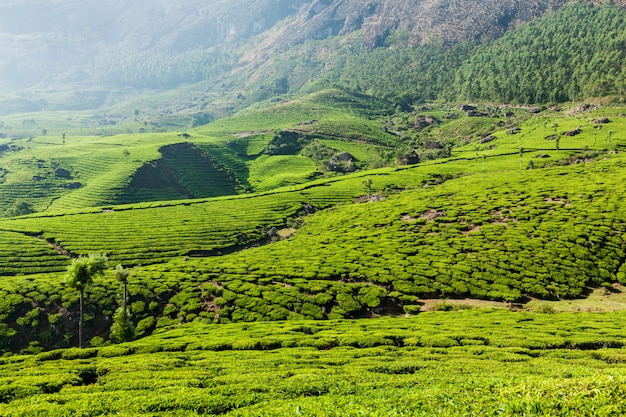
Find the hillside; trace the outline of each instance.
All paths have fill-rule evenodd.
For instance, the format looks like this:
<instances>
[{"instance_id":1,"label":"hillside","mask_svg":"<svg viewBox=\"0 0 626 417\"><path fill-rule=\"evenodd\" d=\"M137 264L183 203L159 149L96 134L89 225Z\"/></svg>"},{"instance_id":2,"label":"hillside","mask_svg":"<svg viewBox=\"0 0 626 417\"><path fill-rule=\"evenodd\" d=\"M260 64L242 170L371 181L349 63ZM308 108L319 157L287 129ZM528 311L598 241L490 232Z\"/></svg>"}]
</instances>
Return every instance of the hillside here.
<instances>
[{"instance_id":1,"label":"hillside","mask_svg":"<svg viewBox=\"0 0 626 417\"><path fill-rule=\"evenodd\" d=\"M154 121L173 113L209 118L220 117L251 105L286 95L299 95L331 86L340 86L380 97L418 101L444 97L502 99L494 92L469 92L461 80L449 89L464 61L469 69L474 67L474 49L481 57L501 36L524 30L524 24L542 16L550 16L570 2L563 0L505 1L441 0L407 1L301 1L297 2L237 0L224 7L221 1L200 2L189 0L173 5L140 1L128 5L114 2L104 6L90 2L63 1L44 5L31 1L4 2L0 10L4 44L0 84L6 93L0 98L0 115L44 111L99 109L113 114L116 121L128 120L137 109ZM612 39L619 17L609 16L598 22L579 10L583 4L575 3L573 7L577 19L591 24L588 30L600 39ZM598 67L576 86L594 96L606 95L606 82L592 89L585 80L606 71ZM590 51L575 45L574 56L594 56L616 48L618 44L611 42L595 42L601 50ZM506 96L506 101L537 102L545 98L520 92L520 96ZM609 14L620 13L620 6L599 6ZM461 69L463 79L483 79L483 74L471 75ZM543 65L554 53L541 47ZM567 36L583 36L587 31L568 31ZM563 96L546 95L545 99L563 101ZM502 53L494 51L491 59L498 59ZM407 91L400 86L415 85Z\"/></svg>"},{"instance_id":2,"label":"hillside","mask_svg":"<svg viewBox=\"0 0 626 417\"><path fill-rule=\"evenodd\" d=\"M537 416L541 415L592 416L624 413L624 343L622 313L587 315L572 313L559 315L465 310L456 312L425 313L416 317L363 321L304 322L248 323L220 326L192 323L128 344L82 349L67 349L2 359L0 366L1 414L8 416L54 415L107 415L138 416L171 415L200 416L213 415L236 416L340 416L348 414L370 416L402 414L454 416L463 415Z\"/></svg>"},{"instance_id":3,"label":"hillside","mask_svg":"<svg viewBox=\"0 0 626 417\"><path fill-rule=\"evenodd\" d=\"M328 90L286 103L247 112L189 131L185 137L169 133L99 137L37 138L7 149L0 159L4 171L5 219L0 221L1 238L7 248L0 259L7 302L4 308L7 334L20 335L6 341L5 349L18 350L33 342L47 348L72 344L77 292L62 284L69 258L97 251L108 253L112 265L119 263L132 268L130 295L134 323L141 335L176 323L204 320L226 323L233 321L352 318L418 312L430 298L448 297L526 303L535 298L554 300L584 297L597 287L611 291L613 284L626 283L624 272L626 219L619 203L622 180L624 115L620 107L581 106L536 113L536 109L479 107L470 114L446 105L408 114L392 114L386 102L339 90ZM110 272L88 289L89 337L107 337L119 290ZM356 157L357 171L329 169L335 156L347 152ZM416 164L406 165L406 149L413 149ZM21 208L39 212L15 218Z\"/></svg>"}]
</instances>

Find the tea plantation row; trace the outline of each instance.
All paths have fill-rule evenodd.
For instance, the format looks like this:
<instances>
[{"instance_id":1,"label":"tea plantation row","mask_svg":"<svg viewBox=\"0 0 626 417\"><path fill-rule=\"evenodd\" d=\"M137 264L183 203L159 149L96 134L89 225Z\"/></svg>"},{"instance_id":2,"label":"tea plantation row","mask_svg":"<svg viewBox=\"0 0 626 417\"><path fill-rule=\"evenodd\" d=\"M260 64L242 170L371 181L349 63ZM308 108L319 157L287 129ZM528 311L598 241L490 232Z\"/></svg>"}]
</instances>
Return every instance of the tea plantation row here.
<instances>
[{"instance_id":1,"label":"tea plantation row","mask_svg":"<svg viewBox=\"0 0 626 417\"><path fill-rule=\"evenodd\" d=\"M377 316L381 314L419 312L424 297L467 297L522 302L528 295L554 299L581 296L588 285L603 285L610 289L613 282L624 282L626 216L620 203L624 156L605 154L602 159L571 166L498 173L501 166L514 165L518 156L490 158L487 164L495 167L482 182L481 175L468 175L424 188L423 183L467 170L478 161L457 161L444 164L378 171L372 182L375 191L392 184L398 185L367 202L336 205L366 192L363 176L325 182L290 192L253 197L183 203L151 208L51 217L34 217L2 221L1 225L33 233L41 227L50 228L45 233L76 253L105 249L110 244L112 261L129 264L158 259L158 249L172 247L168 262L133 268L130 280L130 307L139 335L174 323L208 320L217 322ZM4 340L4 349L19 350L34 342L33 348L73 345L75 338L76 291L62 287L62 273L3 279L5 325L24 337ZM237 229L267 238L267 229L257 233L258 227L285 227L283 216L290 210L296 216L304 201L326 210L292 220L291 238L235 254L200 259L181 256L195 249L206 255L216 248L210 242L234 245L247 243L217 232ZM116 309L120 288L109 275L88 289L88 337L107 336L111 316ZM162 235L164 228L180 230L174 234ZM439 169L440 177L425 174ZM216 214L208 225L207 212ZM95 222L107 215L108 222ZM266 223L275 214L275 224Z\"/></svg>"},{"instance_id":2,"label":"tea plantation row","mask_svg":"<svg viewBox=\"0 0 626 417\"><path fill-rule=\"evenodd\" d=\"M259 194L212 199L141 203L34 215L0 221L2 242L15 248L0 253L1 274L19 276L2 278L2 348L15 351L67 346L75 343L76 291L63 286L63 272L69 257L99 251L109 254L112 268L117 262L132 268L129 301L138 336L170 324L200 320L220 322L317 318L368 317L384 314L419 312L424 297L464 297L523 302L529 296L554 299L580 297L590 285L604 285L609 291L612 283L625 281L624 214L621 204L624 156L611 150L624 142L617 133L594 151L584 151L596 130L592 121L582 123L580 135L562 138L571 150L533 151L544 141L542 129L555 129L539 117L520 122L518 134L496 133L486 146L461 148L453 158L406 167L382 169L316 181ZM109 273L87 290L88 337L107 337L113 311L117 308L120 288ZM244 156L253 155L267 143L262 133L252 132L228 145L209 141L198 147L215 153L215 159L226 166L227 148ZM578 117L557 117L563 128L599 116L593 112ZM624 117L607 112L615 129L624 124ZM158 149L153 145L145 145L145 155ZM226 122L214 128L228 131ZM113 143L120 138L102 138Z\"/></svg>"},{"instance_id":3,"label":"tea plantation row","mask_svg":"<svg viewBox=\"0 0 626 417\"><path fill-rule=\"evenodd\" d=\"M623 351L626 341L621 314L570 314L548 315L486 310L471 310L445 313L426 313L410 318L357 321L259 323L215 326L198 323L160 332L142 340L126 344L86 349L70 349L6 358L0 361L0 414L8 416L53 416L96 415L151 416L159 415L290 416L397 415L430 416L484 415L489 416L608 416L626 413L626 356Z\"/></svg>"},{"instance_id":4,"label":"tea plantation row","mask_svg":"<svg viewBox=\"0 0 626 417\"><path fill-rule=\"evenodd\" d=\"M436 296L518 301L527 296L553 299L579 297L589 285L610 287L613 282L626 282L625 258L626 213L621 203L625 159L621 156L571 167L529 171L522 174L490 173L489 181L479 182L476 175L452 180L433 188L404 191L379 202L346 205L305 218L305 225L288 240L215 259L168 263L166 272L159 264L146 269L154 274L199 274L198 280L212 282L220 321L286 318L293 311L305 317L337 317L367 315L396 308L410 313L419 310L419 298Z\"/></svg>"}]
</instances>

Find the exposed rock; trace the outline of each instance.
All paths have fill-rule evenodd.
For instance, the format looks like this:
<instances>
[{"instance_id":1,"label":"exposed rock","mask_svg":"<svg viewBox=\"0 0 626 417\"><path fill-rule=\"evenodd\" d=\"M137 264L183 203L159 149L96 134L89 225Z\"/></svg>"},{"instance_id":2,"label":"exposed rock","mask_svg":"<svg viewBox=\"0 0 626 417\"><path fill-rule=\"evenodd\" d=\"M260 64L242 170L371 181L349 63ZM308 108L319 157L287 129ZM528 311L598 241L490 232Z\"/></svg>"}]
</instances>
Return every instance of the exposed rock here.
<instances>
[{"instance_id":1,"label":"exposed rock","mask_svg":"<svg viewBox=\"0 0 626 417\"><path fill-rule=\"evenodd\" d=\"M444 147L444 145L436 141L432 140L426 140L422 142L425 149L443 149Z\"/></svg>"},{"instance_id":2,"label":"exposed rock","mask_svg":"<svg viewBox=\"0 0 626 417\"><path fill-rule=\"evenodd\" d=\"M469 117L488 117L488 115L487 113L470 110L466 112L466 116Z\"/></svg>"},{"instance_id":3,"label":"exposed rock","mask_svg":"<svg viewBox=\"0 0 626 417\"><path fill-rule=\"evenodd\" d=\"M507 132L507 134L511 135L518 134L521 130L521 128L517 127L516 127L509 129Z\"/></svg>"},{"instance_id":4,"label":"exposed rock","mask_svg":"<svg viewBox=\"0 0 626 417\"><path fill-rule=\"evenodd\" d=\"M71 178L71 172L65 169L59 167L54 170L54 174L56 178L72 179Z\"/></svg>"},{"instance_id":5,"label":"exposed rock","mask_svg":"<svg viewBox=\"0 0 626 417\"><path fill-rule=\"evenodd\" d=\"M464 104L460 106L460 110L463 111L467 112L469 111L473 111L477 110L476 106L471 105L467 104Z\"/></svg>"},{"instance_id":6,"label":"exposed rock","mask_svg":"<svg viewBox=\"0 0 626 417\"><path fill-rule=\"evenodd\" d=\"M329 162L329 166L332 171L339 172L352 172L356 170L356 158L347 152L343 152L331 158Z\"/></svg>"},{"instance_id":7,"label":"exposed rock","mask_svg":"<svg viewBox=\"0 0 626 417\"><path fill-rule=\"evenodd\" d=\"M63 188L70 189L77 189L81 187L83 185L79 182L71 182L69 183L65 183L63 186Z\"/></svg>"},{"instance_id":8,"label":"exposed rock","mask_svg":"<svg viewBox=\"0 0 626 417\"><path fill-rule=\"evenodd\" d=\"M419 156L415 150L411 150L411 151L405 154L405 153L400 154L396 159L396 164L399 165L413 165L419 163Z\"/></svg>"},{"instance_id":9,"label":"exposed rock","mask_svg":"<svg viewBox=\"0 0 626 417\"><path fill-rule=\"evenodd\" d=\"M576 129L568 131L563 134L565 136L574 136L579 135L582 131L580 127L577 127Z\"/></svg>"},{"instance_id":10,"label":"exposed rock","mask_svg":"<svg viewBox=\"0 0 626 417\"><path fill-rule=\"evenodd\" d=\"M415 127L416 129L421 130L434 124L438 122L439 121L435 118L431 116L427 116L421 115L416 118Z\"/></svg>"},{"instance_id":11,"label":"exposed rock","mask_svg":"<svg viewBox=\"0 0 626 417\"><path fill-rule=\"evenodd\" d=\"M432 221L437 218L441 217L445 217L447 215L443 212L432 209L424 213L419 217L425 219L428 221Z\"/></svg>"},{"instance_id":12,"label":"exposed rock","mask_svg":"<svg viewBox=\"0 0 626 417\"><path fill-rule=\"evenodd\" d=\"M599 124L606 124L610 122L609 118L605 117L601 117L592 121L594 122L592 123Z\"/></svg>"},{"instance_id":13,"label":"exposed rock","mask_svg":"<svg viewBox=\"0 0 626 417\"><path fill-rule=\"evenodd\" d=\"M481 144L490 142L496 140L497 138L491 135L489 135L484 137L479 140L479 144L480 142Z\"/></svg>"}]
</instances>

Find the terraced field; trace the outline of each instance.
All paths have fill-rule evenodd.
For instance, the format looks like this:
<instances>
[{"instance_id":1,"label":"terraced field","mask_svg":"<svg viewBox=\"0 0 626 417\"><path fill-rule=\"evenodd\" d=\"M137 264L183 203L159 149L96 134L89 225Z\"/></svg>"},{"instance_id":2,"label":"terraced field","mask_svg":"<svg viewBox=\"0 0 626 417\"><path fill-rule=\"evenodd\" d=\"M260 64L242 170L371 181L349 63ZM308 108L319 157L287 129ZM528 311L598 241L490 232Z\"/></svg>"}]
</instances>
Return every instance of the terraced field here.
<instances>
[{"instance_id":1,"label":"terraced field","mask_svg":"<svg viewBox=\"0 0 626 417\"><path fill-rule=\"evenodd\" d=\"M32 181L26 169L17 172L14 162L32 153L30 166L46 185L81 182L78 189L54 188L45 198L53 201L40 213L0 220L0 230L21 254L7 249L0 254L7 303L6 323L30 323L30 328L13 324L10 328L24 336L4 345L11 350L25 349L33 342L44 348L72 345L75 338L72 322L77 296L63 284L63 270L73 256L103 251L112 262L132 268L129 300L140 335L176 323L203 320L219 323L265 320L358 318L394 314L416 314L431 297L466 298L522 303L534 298L553 300L583 297L596 287L612 292L614 283L626 283L625 248L626 216L621 206L625 158L619 150L626 140L620 133L626 122L619 109L603 108L534 114L515 108L514 116L476 120L449 109L428 112L432 120L445 120L445 111L456 116L415 133L415 142L464 143L467 134L492 126L499 128L483 140L453 148L449 158L430 160L424 156L440 148L425 149L420 164L359 171L349 174L322 172L314 160L300 154L300 141L314 140L335 152L349 152L360 161L376 160L389 142L407 140L409 117L376 113L365 104L342 120L323 94L314 100L301 100L223 120L181 136L172 134L74 139L76 143L56 144L37 138L23 149L7 149L1 160L9 168L5 184ZM111 270L87 291L90 320L88 338L105 336L120 293ZM359 130L363 136L372 125L379 129L368 141L353 141ZM326 126L339 126L348 119L339 139ZM271 131L266 123L271 116L282 131ZM372 120L354 128L354 117ZM88 154L81 146L88 144L97 151ZM563 134L580 128L573 137ZM52 153L65 149L62 157ZM158 200L166 196L181 200Z\"/></svg>"}]
</instances>

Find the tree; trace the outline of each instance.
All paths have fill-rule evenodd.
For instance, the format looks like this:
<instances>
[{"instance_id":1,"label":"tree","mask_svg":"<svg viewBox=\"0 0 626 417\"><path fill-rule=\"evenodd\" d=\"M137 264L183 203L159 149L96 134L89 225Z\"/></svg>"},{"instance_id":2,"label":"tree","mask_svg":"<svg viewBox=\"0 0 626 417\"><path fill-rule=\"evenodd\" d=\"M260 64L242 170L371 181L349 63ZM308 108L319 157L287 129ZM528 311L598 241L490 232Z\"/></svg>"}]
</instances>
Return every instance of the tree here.
<instances>
[{"instance_id":1,"label":"tree","mask_svg":"<svg viewBox=\"0 0 626 417\"><path fill-rule=\"evenodd\" d=\"M35 212L35 210L30 202L22 200L18 200L11 208L7 210L6 215L8 217L13 217L25 215L30 214Z\"/></svg>"},{"instance_id":2,"label":"tree","mask_svg":"<svg viewBox=\"0 0 626 417\"><path fill-rule=\"evenodd\" d=\"M369 177L364 180L363 179L363 184L365 187L367 191L367 197L368 203L371 199L371 195L373 183L373 180Z\"/></svg>"},{"instance_id":3,"label":"tree","mask_svg":"<svg viewBox=\"0 0 626 417\"><path fill-rule=\"evenodd\" d=\"M87 256L82 256L73 260L67 269L66 282L69 286L76 289L80 292L79 307L79 347L84 348L84 336L83 332L84 322L84 291L93 281L96 276L103 274L107 264L108 258L103 253L92 253Z\"/></svg>"},{"instance_id":4,"label":"tree","mask_svg":"<svg viewBox=\"0 0 626 417\"><path fill-rule=\"evenodd\" d=\"M114 315L113 319L113 323L110 329L110 337L111 341L115 343L119 343L126 342L132 340L135 336L135 329L133 324L130 319L130 317L124 309L118 308Z\"/></svg>"},{"instance_id":5,"label":"tree","mask_svg":"<svg viewBox=\"0 0 626 417\"><path fill-rule=\"evenodd\" d=\"M131 271L125 268L120 264L118 264L115 269L114 274L116 279L123 284L122 307L115 312L113 319L113 323L110 330L110 339L115 343L119 343L131 340L135 337L135 330L128 313L127 308L127 287L128 277Z\"/></svg>"},{"instance_id":6,"label":"tree","mask_svg":"<svg viewBox=\"0 0 626 417\"><path fill-rule=\"evenodd\" d=\"M125 320L127 313L127 285L128 277L130 274L130 270L126 269L120 264L118 264L115 269L114 273L116 280L123 284L122 310L122 313Z\"/></svg>"},{"instance_id":7,"label":"tree","mask_svg":"<svg viewBox=\"0 0 626 417\"><path fill-rule=\"evenodd\" d=\"M484 153L482 153L482 180L483 184L485 180L485 172L486 154Z\"/></svg>"}]
</instances>

